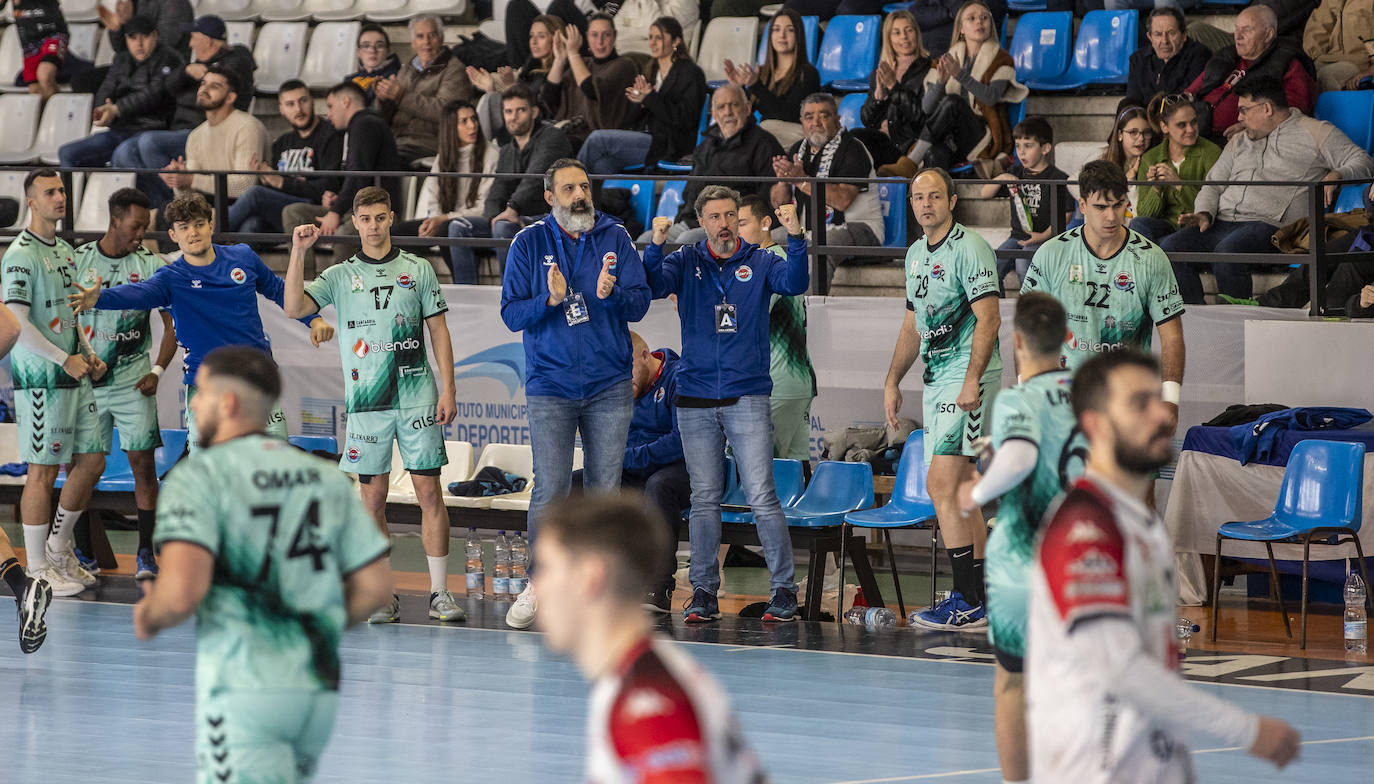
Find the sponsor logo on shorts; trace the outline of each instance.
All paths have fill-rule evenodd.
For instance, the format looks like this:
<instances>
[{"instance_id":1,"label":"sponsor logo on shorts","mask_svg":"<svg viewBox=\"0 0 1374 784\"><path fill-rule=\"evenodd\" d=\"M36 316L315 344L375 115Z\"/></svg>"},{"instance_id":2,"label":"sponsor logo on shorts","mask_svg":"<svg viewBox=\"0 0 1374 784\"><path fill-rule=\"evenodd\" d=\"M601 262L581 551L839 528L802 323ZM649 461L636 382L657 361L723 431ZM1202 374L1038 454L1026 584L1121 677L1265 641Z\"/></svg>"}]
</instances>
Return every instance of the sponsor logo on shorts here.
<instances>
[{"instance_id":1,"label":"sponsor logo on shorts","mask_svg":"<svg viewBox=\"0 0 1374 784\"><path fill-rule=\"evenodd\" d=\"M52 453L52 454L56 455L60 453L62 446L62 442L53 442L50 448Z\"/></svg>"},{"instance_id":2,"label":"sponsor logo on shorts","mask_svg":"<svg viewBox=\"0 0 1374 784\"><path fill-rule=\"evenodd\" d=\"M246 273L240 268L236 267L231 270L229 275L230 279L237 284L242 284L246 279Z\"/></svg>"},{"instance_id":3,"label":"sponsor logo on shorts","mask_svg":"<svg viewBox=\"0 0 1374 784\"><path fill-rule=\"evenodd\" d=\"M950 402L942 402L936 404L936 409L938 413L954 413L958 411L958 407L956 403Z\"/></svg>"},{"instance_id":4,"label":"sponsor logo on shorts","mask_svg":"<svg viewBox=\"0 0 1374 784\"><path fill-rule=\"evenodd\" d=\"M436 424L436 416L432 414L428 414L419 417L413 420L410 425L413 430L420 430L426 427L432 426Z\"/></svg>"},{"instance_id":5,"label":"sponsor logo on shorts","mask_svg":"<svg viewBox=\"0 0 1374 784\"><path fill-rule=\"evenodd\" d=\"M1135 283L1128 271L1122 271L1115 276L1114 285L1118 290L1125 291L1131 291L1135 287Z\"/></svg>"},{"instance_id":6,"label":"sponsor logo on shorts","mask_svg":"<svg viewBox=\"0 0 1374 784\"><path fill-rule=\"evenodd\" d=\"M939 280L943 278L945 271L942 265L936 262L931 268L930 274L933 279Z\"/></svg>"},{"instance_id":7,"label":"sponsor logo on shorts","mask_svg":"<svg viewBox=\"0 0 1374 784\"><path fill-rule=\"evenodd\" d=\"M356 441L369 444L374 444L379 443L379 439L376 435L355 433L349 433L347 437L351 441Z\"/></svg>"},{"instance_id":8,"label":"sponsor logo on shorts","mask_svg":"<svg viewBox=\"0 0 1374 784\"><path fill-rule=\"evenodd\" d=\"M753 278L753 272L751 267L747 265L742 265L735 271L734 276L738 281L747 283Z\"/></svg>"},{"instance_id":9,"label":"sponsor logo on shorts","mask_svg":"<svg viewBox=\"0 0 1374 784\"><path fill-rule=\"evenodd\" d=\"M346 454L348 460L355 463L359 461L361 457L360 450L355 447L349 447Z\"/></svg>"},{"instance_id":10,"label":"sponsor logo on shorts","mask_svg":"<svg viewBox=\"0 0 1374 784\"><path fill-rule=\"evenodd\" d=\"M604 266L609 263L609 271L615 271L618 263L616 253L612 252L608 252L603 255L602 260L603 267Z\"/></svg>"},{"instance_id":11,"label":"sponsor logo on shorts","mask_svg":"<svg viewBox=\"0 0 1374 784\"><path fill-rule=\"evenodd\" d=\"M403 289L411 289L414 285L414 281L412 277L407 274L401 274L396 277L396 285Z\"/></svg>"}]
</instances>

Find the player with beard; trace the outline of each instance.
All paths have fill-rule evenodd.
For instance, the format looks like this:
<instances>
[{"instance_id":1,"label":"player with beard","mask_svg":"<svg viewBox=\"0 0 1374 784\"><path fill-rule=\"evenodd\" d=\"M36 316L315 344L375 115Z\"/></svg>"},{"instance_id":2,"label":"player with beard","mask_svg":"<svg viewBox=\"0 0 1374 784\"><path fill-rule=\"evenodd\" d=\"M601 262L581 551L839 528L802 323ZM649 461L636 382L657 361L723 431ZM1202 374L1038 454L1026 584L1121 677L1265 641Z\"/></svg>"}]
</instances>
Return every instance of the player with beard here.
<instances>
[{"instance_id":1,"label":"player with beard","mask_svg":"<svg viewBox=\"0 0 1374 784\"><path fill-rule=\"evenodd\" d=\"M631 323L639 321L649 309L650 295L641 259L621 221L594 209L587 172L579 161L565 157L554 162L544 176L545 199L552 213L521 230L512 241L503 278L500 315L509 329L522 333L527 372L526 390L534 473L538 478L533 487L527 523L531 542L535 541L539 516L549 505L567 496L571 486L575 439L580 429L584 454L584 488L591 493L609 493L618 490L633 407ZM514 628L526 629L534 622L536 603L532 587L527 586L507 613L506 623Z\"/></svg>"},{"instance_id":2,"label":"player with beard","mask_svg":"<svg viewBox=\"0 0 1374 784\"><path fill-rule=\"evenodd\" d=\"M1071 387L1073 411L1090 445L1086 475L1071 488L1045 520L1030 571L1027 725L1030 731L1032 780L1042 782L1175 784L1196 781L1187 741L1199 733L1243 749L1282 768L1299 754L1300 735L1282 720L1257 716L1184 682L1178 672L1173 544L1160 516L1141 501L1157 470L1172 459L1173 411L1163 398L1159 363L1152 357L1128 348L1092 357L1078 368Z\"/></svg>"}]
</instances>

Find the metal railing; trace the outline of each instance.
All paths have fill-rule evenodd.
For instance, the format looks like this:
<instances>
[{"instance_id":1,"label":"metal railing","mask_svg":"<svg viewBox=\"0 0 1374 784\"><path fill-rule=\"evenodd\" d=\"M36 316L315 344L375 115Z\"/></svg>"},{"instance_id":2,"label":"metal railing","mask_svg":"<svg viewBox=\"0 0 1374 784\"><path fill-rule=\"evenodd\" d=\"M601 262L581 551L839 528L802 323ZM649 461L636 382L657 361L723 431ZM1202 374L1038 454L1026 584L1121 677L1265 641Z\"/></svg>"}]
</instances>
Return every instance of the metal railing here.
<instances>
[{"instance_id":1,"label":"metal railing","mask_svg":"<svg viewBox=\"0 0 1374 784\"><path fill-rule=\"evenodd\" d=\"M829 259L864 258L904 259L907 247L827 245L824 212L826 184L875 185L902 181L895 178L769 177L768 183L810 183L812 191L804 224L813 227L809 249L813 294L829 294ZM1311 231L1307 253L1268 253L1170 252L1170 261L1188 263L1305 266L1307 270L1312 317L1325 315L1325 288L1331 267L1338 263L1374 261L1374 252L1328 253L1324 231ZM1358 185L1368 190L1372 180L1304 181L1233 181L1176 181L1161 185L1244 185L1248 187L1288 187L1304 189L1309 217L1326 214L1325 188ZM622 180L664 182L697 181L709 184L757 185L759 178L746 176L699 176L688 174L661 174L624 173L589 177L594 181ZM508 247L511 240L490 238L413 237L392 235L395 247L427 249L462 246L491 249ZM384 180L428 177L511 180L542 179L543 174L496 174L396 170L365 173L375 185L383 185ZM259 175L265 172L238 170L184 170L177 173L212 176L215 190L209 195L218 226L227 225L229 175ZM95 168L58 169L69 193L64 227L74 227L78 205L73 197L73 175L125 173L157 175L163 170ZM1077 185L1077 180L1035 180L1048 194L1054 236L1065 231L1067 204L1061 204L1061 186ZM290 243L286 235L216 231L216 241L258 244ZM350 176L350 172L328 171L287 172L288 176L337 179ZM104 232L67 229L59 233L65 238L81 241L100 237ZM995 254L1002 259L1031 257L1036 249L998 249ZM1006 185L1004 180L956 179L956 186ZM352 235L331 235L328 239L348 243L357 241ZM0 171L29 171L36 167L2 166ZM17 231L0 229L0 241L17 235ZM908 212L908 235L916 232ZM1130 183L1141 188L1156 186L1145 182ZM393 205L399 214L405 205ZM641 250L647 243L635 243Z\"/></svg>"}]
</instances>

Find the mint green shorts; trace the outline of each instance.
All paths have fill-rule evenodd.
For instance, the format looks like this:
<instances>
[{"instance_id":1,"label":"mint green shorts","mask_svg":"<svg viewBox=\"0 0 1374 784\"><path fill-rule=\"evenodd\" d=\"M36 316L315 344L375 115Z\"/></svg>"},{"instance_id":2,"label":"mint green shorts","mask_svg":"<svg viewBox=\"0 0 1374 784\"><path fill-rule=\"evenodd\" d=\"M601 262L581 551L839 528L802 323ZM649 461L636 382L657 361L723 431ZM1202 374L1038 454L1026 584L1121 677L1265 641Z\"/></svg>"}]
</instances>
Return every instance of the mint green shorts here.
<instances>
[{"instance_id":1,"label":"mint green shorts","mask_svg":"<svg viewBox=\"0 0 1374 784\"><path fill-rule=\"evenodd\" d=\"M197 781L201 784L222 784L226 782L251 782L255 784L299 784L312 779L333 728L339 693L331 691L282 690L269 692L227 692L197 700L196 747Z\"/></svg>"},{"instance_id":2,"label":"mint green shorts","mask_svg":"<svg viewBox=\"0 0 1374 784\"><path fill-rule=\"evenodd\" d=\"M1005 669L1016 673L1025 655L1028 624L1028 598L1031 555L1022 548L1014 548L1011 543L1012 537L1003 525L997 525L989 535L986 546L985 575L986 609L990 641Z\"/></svg>"},{"instance_id":3,"label":"mint green shorts","mask_svg":"<svg viewBox=\"0 0 1374 784\"><path fill-rule=\"evenodd\" d=\"M69 463L73 454L98 453L107 452L108 448L101 450L97 424L96 405L89 381L82 381L77 387L44 389L14 389L15 413L18 427L19 455L23 462L38 465L59 465Z\"/></svg>"},{"instance_id":4,"label":"mint green shorts","mask_svg":"<svg viewBox=\"0 0 1374 784\"><path fill-rule=\"evenodd\" d=\"M404 468L408 471L436 471L448 463L442 427L435 423L437 405L401 409L351 413L347 415L345 440L339 465L341 470L364 476L390 474L394 440L398 446Z\"/></svg>"},{"instance_id":5,"label":"mint green shorts","mask_svg":"<svg viewBox=\"0 0 1374 784\"><path fill-rule=\"evenodd\" d=\"M128 452L152 450L162 445L155 397L144 395L131 385L116 386L108 385L92 388L97 411L97 423L102 451L108 454L113 444L113 428L118 427L122 450Z\"/></svg>"},{"instance_id":6,"label":"mint green shorts","mask_svg":"<svg viewBox=\"0 0 1374 784\"><path fill-rule=\"evenodd\" d=\"M1000 370L996 376L985 376L980 383L980 405L968 413L957 406L956 400L963 385L963 376L952 382L933 382L926 385L922 396L925 461L928 466L935 455L952 455L977 456L972 444L989 429L994 399L1000 387Z\"/></svg>"}]
</instances>

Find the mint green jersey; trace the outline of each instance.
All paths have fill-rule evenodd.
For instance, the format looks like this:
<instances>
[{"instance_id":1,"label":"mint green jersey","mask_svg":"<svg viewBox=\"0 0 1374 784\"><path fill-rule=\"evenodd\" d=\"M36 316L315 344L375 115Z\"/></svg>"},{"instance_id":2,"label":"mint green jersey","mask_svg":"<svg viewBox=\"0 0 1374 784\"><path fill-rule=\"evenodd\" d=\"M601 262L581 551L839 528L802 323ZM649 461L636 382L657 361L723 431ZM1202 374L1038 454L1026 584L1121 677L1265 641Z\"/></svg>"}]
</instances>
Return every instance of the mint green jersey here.
<instances>
[{"instance_id":1,"label":"mint green jersey","mask_svg":"<svg viewBox=\"0 0 1374 784\"><path fill-rule=\"evenodd\" d=\"M344 580L348 575L385 555L389 545L361 504L349 480L331 464L266 435L248 435L194 453L169 472L158 499L156 537L159 546L182 540L205 548L215 557L213 582L197 613L197 694L205 697L228 691L337 690L340 676L339 641L347 620Z\"/></svg>"},{"instance_id":2,"label":"mint green jersey","mask_svg":"<svg viewBox=\"0 0 1374 784\"><path fill-rule=\"evenodd\" d=\"M148 352L151 344L150 310L97 310L80 313L79 322L95 353L109 368L106 374L93 382L94 386L129 387L149 373L151 366ZM100 249L98 242L92 241L77 248L75 252L76 272L80 285L90 287L99 276L102 288L148 280L165 262L161 257L141 246L132 252L116 258L107 257Z\"/></svg>"},{"instance_id":3,"label":"mint green jersey","mask_svg":"<svg viewBox=\"0 0 1374 784\"><path fill-rule=\"evenodd\" d=\"M1095 354L1126 346L1150 352L1155 326L1182 315L1185 309L1170 261L1159 247L1130 229L1123 247L1111 258L1101 260L1089 248L1081 226L1049 240L1036 251L1021 290L1046 292L1059 300L1067 312L1070 336L1064 348L1063 367L1073 370Z\"/></svg>"},{"instance_id":4,"label":"mint green jersey","mask_svg":"<svg viewBox=\"0 0 1374 784\"><path fill-rule=\"evenodd\" d=\"M1070 396L1071 371L1057 370L1036 375L1012 388L1001 391L994 404L991 433L994 449L1015 438L1030 442L1038 448L1037 462L1030 475L1001 497L997 515L997 528L1008 536L1003 542L1018 556L1029 558L1035 534L1047 509L1055 497L1071 482L1083 473L1087 442L1077 432Z\"/></svg>"},{"instance_id":5,"label":"mint green jersey","mask_svg":"<svg viewBox=\"0 0 1374 784\"><path fill-rule=\"evenodd\" d=\"M11 242L0 262L4 303L29 306L28 320L41 336L69 355L78 353L77 321L66 299L68 294L77 293L73 286L76 276L73 248L59 237L50 244L25 229ZM76 388L80 383L65 372L60 365L35 354L21 345L16 345L11 352L13 384L15 389L39 389Z\"/></svg>"},{"instance_id":6,"label":"mint green jersey","mask_svg":"<svg viewBox=\"0 0 1374 784\"><path fill-rule=\"evenodd\" d=\"M981 236L956 223L942 241L931 249L925 239L919 239L909 248L905 262L906 274L907 308L914 313L916 327L921 339L920 357L925 366L924 383L950 382L964 377L969 363L976 320L972 307L973 302L988 296L996 297L998 293L995 252ZM995 343L986 374L1000 373L1002 366L999 349Z\"/></svg>"},{"instance_id":7,"label":"mint green jersey","mask_svg":"<svg viewBox=\"0 0 1374 784\"><path fill-rule=\"evenodd\" d=\"M351 413L431 406L437 402L437 388L425 349L424 320L447 311L447 304L428 261L394 247L384 260L375 260L358 253L344 262L328 268L306 287L306 293L321 309L332 303L338 312L339 343L345 377L346 411Z\"/></svg>"}]
</instances>

